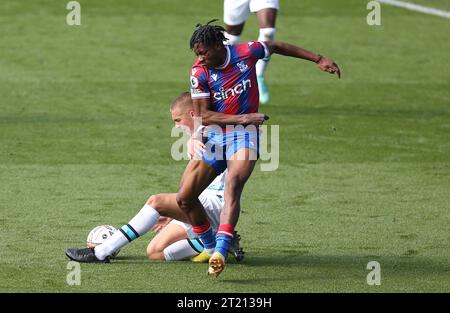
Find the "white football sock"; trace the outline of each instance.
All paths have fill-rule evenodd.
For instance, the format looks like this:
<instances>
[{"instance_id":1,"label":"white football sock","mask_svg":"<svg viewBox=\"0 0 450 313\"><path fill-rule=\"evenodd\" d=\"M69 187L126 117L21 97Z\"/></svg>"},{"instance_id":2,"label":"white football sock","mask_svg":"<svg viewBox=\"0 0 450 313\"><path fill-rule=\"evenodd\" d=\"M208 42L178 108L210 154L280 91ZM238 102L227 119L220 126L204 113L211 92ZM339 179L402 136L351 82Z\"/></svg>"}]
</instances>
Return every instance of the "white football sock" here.
<instances>
[{"instance_id":1,"label":"white football sock","mask_svg":"<svg viewBox=\"0 0 450 313\"><path fill-rule=\"evenodd\" d=\"M257 76L263 76L268 64L268 61L265 61L261 59L259 59L256 64L256 70Z\"/></svg>"},{"instance_id":2,"label":"white football sock","mask_svg":"<svg viewBox=\"0 0 450 313\"><path fill-rule=\"evenodd\" d=\"M180 240L173 243L167 247L163 250L164 256L166 261L174 261L181 260L192 257L198 254L199 252L193 248L189 242L189 239L183 239L185 240Z\"/></svg>"},{"instance_id":3,"label":"white football sock","mask_svg":"<svg viewBox=\"0 0 450 313\"><path fill-rule=\"evenodd\" d=\"M95 255L99 260L103 260L108 256L112 255L122 247L129 243L128 239L124 236L120 230L118 230L103 243L98 245L94 248Z\"/></svg>"},{"instance_id":4,"label":"white football sock","mask_svg":"<svg viewBox=\"0 0 450 313\"><path fill-rule=\"evenodd\" d=\"M133 217L128 224L130 226L141 236L148 232L156 223L160 217L160 214L152 207L148 204L145 204L138 214Z\"/></svg>"},{"instance_id":5,"label":"white football sock","mask_svg":"<svg viewBox=\"0 0 450 313\"><path fill-rule=\"evenodd\" d=\"M261 28L259 34L258 41L266 42L267 41L273 41L275 37L276 29L274 28ZM268 64L269 60L269 58L267 59L259 59L256 65L256 72L257 76L261 76L265 74L264 73Z\"/></svg>"},{"instance_id":6,"label":"white football sock","mask_svg":"<svg viewBox=\"0 0 450 313\"><path fill-rule=\"evenodd\" d=\"M153 208L149 205L145 204L138 214L133 217L128 224L123 226L102 244L95 247L94 251L96 256L99 260L103 260L117 251L130 242L146 233L155 225L161 215Z\"/></svg>"},{"instance_id":7,"label":"white football sock","mask_svg":"<svg viewBox=\"0 0 450 313\"><path fill-rule=\"evenodd\" d=\"M238 44L240 40L240 36L232 35L226 32L224 32L224 36L229 40L225 41L224 40L224 44L233 45Z\"/></svg>"}]
</instances>

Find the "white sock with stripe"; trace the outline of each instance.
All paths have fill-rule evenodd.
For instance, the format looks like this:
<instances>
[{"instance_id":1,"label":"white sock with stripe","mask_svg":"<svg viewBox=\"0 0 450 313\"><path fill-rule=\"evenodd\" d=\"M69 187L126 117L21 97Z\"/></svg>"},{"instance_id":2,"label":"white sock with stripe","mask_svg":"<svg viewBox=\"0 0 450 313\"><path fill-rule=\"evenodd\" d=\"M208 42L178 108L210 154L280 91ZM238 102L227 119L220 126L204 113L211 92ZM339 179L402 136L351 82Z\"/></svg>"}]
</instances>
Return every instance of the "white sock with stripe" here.
<instances>
[{"instance_id":1,"label":"white sock with stripe","mask_svg":"<svg viewBox=\"0 0 450 313\"><path fill-rule=\"evenodd\" d=\"M224 44L233 45L238 44L240 40L240 36L232 35L226 32L224 32L224 36L229 40L225 41L224 40Z\"/></svg>"},{"instance_id":2,"label":"white sock with stripe","mask_svg":"<svg viewBox=\"0 0 450 313\"><path fill-rule=\"evenodd\" d=\"M276 28L261 28L259 34L258 41L266 42L267 41L273 41L275 37L276 32ZM266 59L261 59L257 61L256 68L256 72L257 76L261 76L265 74L264 73L268 64L270 58Z\"/></svg>"},{"instance_id":3,"label":"white sock with stripe","mask_svg":"<svg viewBox=\"0 0 450 313\"><path fill-rule=\"evenodd\" d=\"M164 249L163 252L166 261L172 261L181 260L192 257L199 254L203 249L199 240L197 239L192 240L188 239L183 239L185 240L180 240L173 243Z\"/></svg>"},{"instance_id":4,"label":"white sock with stripe","mask_svg":"<svg viewBox=\"0 0 450 313\"><path fill-rule=\"evenodd\" d=\"M159 219L160 215L154 208L147 204L145 204L141 210L132 218L128 224L123 226L102 244L95 247L94 251L96 256L99 260L104 260L106 257L111 255L132 241L148 232L156 223Z\"/></svg>"}]
</instances>

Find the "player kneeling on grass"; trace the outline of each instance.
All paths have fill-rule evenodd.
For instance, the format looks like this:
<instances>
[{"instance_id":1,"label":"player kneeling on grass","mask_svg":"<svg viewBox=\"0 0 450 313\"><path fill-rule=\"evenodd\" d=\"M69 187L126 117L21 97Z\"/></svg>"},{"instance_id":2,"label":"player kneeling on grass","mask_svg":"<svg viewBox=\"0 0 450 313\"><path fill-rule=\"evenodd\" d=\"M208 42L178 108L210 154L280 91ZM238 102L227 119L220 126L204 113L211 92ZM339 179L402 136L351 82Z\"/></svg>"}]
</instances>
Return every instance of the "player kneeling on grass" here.
<instances>
[{"instance_id":1,"label":"player kneeling on grass","mask_svg":"<svg viewBox=\"0 0 450 313\"><path fill-rule=\"evenodd\" d=\"M205 262L209 260L203 258L204 254L197 255L203 251L203 246L193 231L185 213L179 208L176 198L176 193L170 194L160 194L151 196L138 214L131 219L129 223L123 226L103 243L92 248L70 248L65 251L66 255L72 260L80 262L109 262L111 256L117 251L132 241L148 232L152 228L160 233L150 242L146 253L150 259L167 260L179 260L191 257L194 262ZM215 179L199 197L213 228L217 231L221 212L224 206L224 187L226 171ZM177 97L171 105L171 114L176 127L183 128L186 132L191 133L194 127L193 116L193 106L190 93L186 92ZM238 261L242 260L243 252L239 245L240 238L236 231L229 250ZM205 147L202 142L191 139L188 145L188 154L191 158ZM167 226L163 227L168 220L160 217L169 217L173 219Z\"/></svg>"}]
</instances>

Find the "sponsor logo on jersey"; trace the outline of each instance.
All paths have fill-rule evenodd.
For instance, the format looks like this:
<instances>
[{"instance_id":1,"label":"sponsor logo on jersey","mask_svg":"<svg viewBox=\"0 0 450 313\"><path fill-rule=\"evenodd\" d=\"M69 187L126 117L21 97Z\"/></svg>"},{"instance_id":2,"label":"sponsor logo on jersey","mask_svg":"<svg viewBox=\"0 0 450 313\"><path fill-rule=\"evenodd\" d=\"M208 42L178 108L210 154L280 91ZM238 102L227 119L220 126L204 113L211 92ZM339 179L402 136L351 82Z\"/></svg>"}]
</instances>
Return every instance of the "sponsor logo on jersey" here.
<instances>
[{"instance_id":1,"label":"sponsor logo on jersey","mask_svg":"<svg viewBox=\"0 0 450 313\"><path fill-rule=\"evenodd\" d=\"M214 99L220 101L220 100L224 100L234 96L239 95L244 92L248 89L252 87L250 79L246 79L237 84L233 87L226 90L223 87L219 88L219 91L214 93L213 95Z\"/></svg>"},{"instance_id":2,"label":"sponsor logo on jersey","mask_svg":"<svg viewBox=\"0 0 450 313\"><path fill-rule=\"evenodd\" d=\"M218 75L215 73L211 75L211 76L214 81L218 81L217 80Z\"/></svg>"},{"instance_id":3,"label":"sponsor logo on jersey","mask_svg":"<svg viewBox=\"0 0 450 313\"><path fill-rule=\"evenodd\" d=\"M191 72L191 75L195 75L197 71L197 68L193 68Z\"/></svg>"}]
</instances>

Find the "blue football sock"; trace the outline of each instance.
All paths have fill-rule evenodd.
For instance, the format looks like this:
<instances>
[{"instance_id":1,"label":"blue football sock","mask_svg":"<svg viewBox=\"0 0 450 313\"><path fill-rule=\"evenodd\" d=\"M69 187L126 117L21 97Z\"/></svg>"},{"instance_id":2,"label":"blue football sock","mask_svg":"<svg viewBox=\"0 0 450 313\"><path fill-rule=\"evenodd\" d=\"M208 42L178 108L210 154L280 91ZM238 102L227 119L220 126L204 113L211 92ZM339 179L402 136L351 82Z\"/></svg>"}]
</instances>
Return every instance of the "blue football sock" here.
<instances>
[{"instance_id":1,"label":"blue football sock","mask_svg":"<svg viewBox=\"0 0 450 313\"><path fill-rule=\"evenodd\" d=\"M208 252L208 250L214 249L216 245L216 239L213 232L212 228L210 227L207 231L201 234L198 234L199 237L206 251Z\"/></svg>"},{"instance_id":2,"label":"blue football sock","mask_svg":"<svg viewBox=\"0 0 450 313\"><path fill-rule=\"evenodd\" d=\"M216 244L215 252L219 252L224 258L226 257L231 243L232 237L222 234L218 234L216 238L217 243Z\"/></svg>"}]
</instances>

